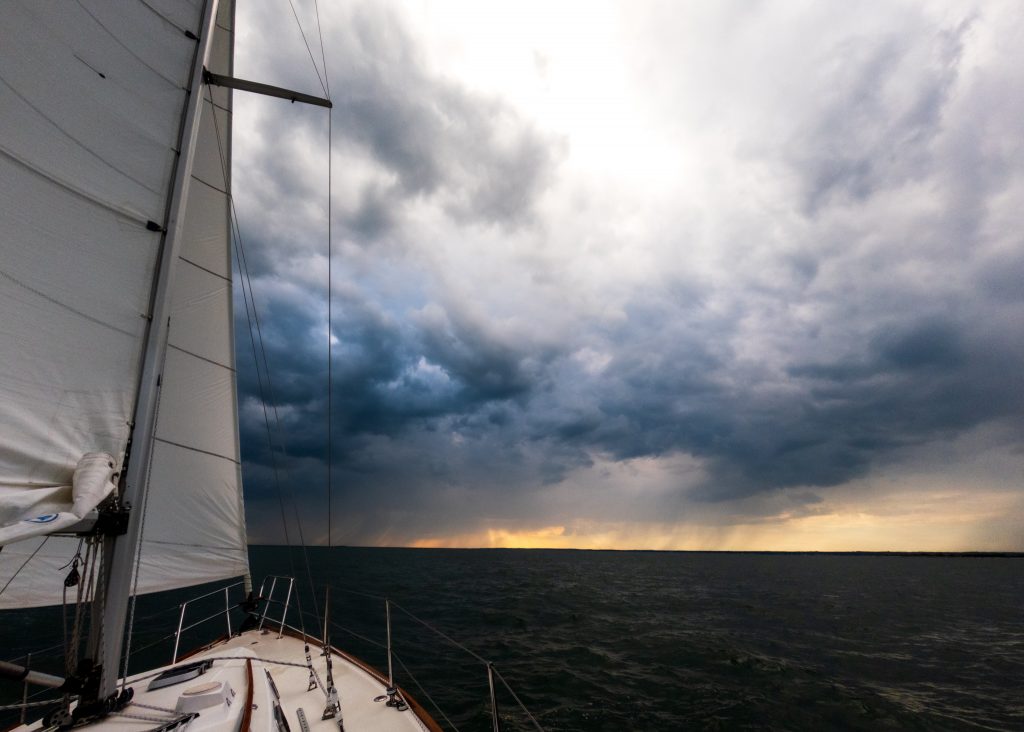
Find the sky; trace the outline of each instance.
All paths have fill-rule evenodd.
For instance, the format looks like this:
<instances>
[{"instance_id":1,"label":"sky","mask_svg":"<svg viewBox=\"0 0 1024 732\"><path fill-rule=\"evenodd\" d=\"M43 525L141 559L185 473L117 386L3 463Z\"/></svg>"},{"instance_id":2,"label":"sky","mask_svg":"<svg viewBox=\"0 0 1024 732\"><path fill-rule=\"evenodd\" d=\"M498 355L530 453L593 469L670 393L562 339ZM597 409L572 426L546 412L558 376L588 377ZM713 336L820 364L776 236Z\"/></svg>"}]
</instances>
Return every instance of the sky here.
<instances>
[{"instance_id":1,"label":"sky","mask_svg":"<svg viewBox=\"0 0 1024 732\"><path fill-rule=\"evenodd\" d=\"M346 545L754 550L1024 550L1024 17L1016 2L449 2L330 2L309 2L239 2L235 75L322 95L323 58L334 111L235 93L233 194L271 375L261 397L241 294L236 286L240 418L249 536L253 543L295 540L328 540L328 199L331 203L331 542ZM262 400L278 429L268 442Z\"/></svg>"}]
</instances>

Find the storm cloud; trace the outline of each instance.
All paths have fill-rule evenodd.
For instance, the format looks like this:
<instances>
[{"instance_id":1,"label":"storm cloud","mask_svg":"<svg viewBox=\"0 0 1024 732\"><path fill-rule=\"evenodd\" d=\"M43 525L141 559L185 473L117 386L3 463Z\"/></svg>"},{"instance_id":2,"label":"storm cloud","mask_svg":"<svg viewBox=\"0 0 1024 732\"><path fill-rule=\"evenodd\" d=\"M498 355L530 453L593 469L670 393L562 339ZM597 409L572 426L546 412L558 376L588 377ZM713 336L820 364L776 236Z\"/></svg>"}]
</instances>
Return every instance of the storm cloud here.
<instances>
[{"instance_id":1,"label":"storm cloud","mask_svg":"<svg viewBox=\"0 0 1024 732\"><path fill-rule=\"evenodd\" d=\"M829 2L802 9L723 4L708 8L599 6L589 15L551 20L534 6L482 15L481 39L455 42L445 15L368 2L321 10L333 111L332 417L336 542L402 544L494 526L543 526L578 521L683 521L693 515L758 517L825 510L830 495L856 502L858 487L919 471L919 456L985 433L989 448L1012 462L1024 453L1024 287L1022 102L1024 58L1013 40L1024 27L1011 4L906 3L871 10ZM242 439L252 533L276 541L274 465L317 539L323 539L327 423L327 118L320 111L240 96L236 98L235 193L273 389L257 381L240 292L236 292ZM271 6L241 16L239 75L317 93L319 82L302 44L283 64L242 48L278 28ZM1020 485L981 465L961 486L1019 497ZM637 466L659 465L656 490L606 487ZM510 49L491 79L479 67L507 35ZM264 430L264 401L281 426L272 449ZM590 63L601 84L572 75ZM880 499L875 488L862 490L865 506ZM315 38L315 16L305 14L307 36Z\"/></svg>"}]
</instances>

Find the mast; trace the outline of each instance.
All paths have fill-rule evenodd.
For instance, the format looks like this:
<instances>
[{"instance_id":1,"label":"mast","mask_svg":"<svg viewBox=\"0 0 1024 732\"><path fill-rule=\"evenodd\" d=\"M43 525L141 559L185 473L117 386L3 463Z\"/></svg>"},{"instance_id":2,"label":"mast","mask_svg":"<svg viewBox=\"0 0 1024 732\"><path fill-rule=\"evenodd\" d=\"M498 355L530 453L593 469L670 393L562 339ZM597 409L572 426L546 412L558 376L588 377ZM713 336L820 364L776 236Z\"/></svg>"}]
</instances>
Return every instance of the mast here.
<instances>
[{"instance_id":1,"label":"mast","mask_svg":"<svg viewBox=\"0 0 1024 732\"><path fill-rule=\"evenodd\" d=\"M99 624L90 635L89 655L99 667L99 684L95 699L102 700L115 694L124 639L125 624L136 559L140 547L154 432L167 344L174 272L184 229L185 207L197 141L202 95L203 74L209 55L219 0L207 0L193 63L189 93L182 125L177 165L167 208L166 228L155 275L150 322L144 348L141 375L133 422L131 455L126 472L122 502L131 505L127 531L123 536L107 536L103 542L103 565L94 601L93 622Z\"/></svg>"}]
</instances>

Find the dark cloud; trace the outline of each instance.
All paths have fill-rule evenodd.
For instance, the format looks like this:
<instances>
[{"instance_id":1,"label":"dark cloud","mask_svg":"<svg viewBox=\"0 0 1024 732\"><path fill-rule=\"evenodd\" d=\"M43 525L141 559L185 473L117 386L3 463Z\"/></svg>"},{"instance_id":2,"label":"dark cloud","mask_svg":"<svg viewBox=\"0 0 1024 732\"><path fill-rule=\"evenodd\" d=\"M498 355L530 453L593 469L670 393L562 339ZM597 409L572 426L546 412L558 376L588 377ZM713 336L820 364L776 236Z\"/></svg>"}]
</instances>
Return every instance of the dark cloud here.
<instances>
[{"instance_id":1,"label":"dark cloud","mask_svg":"<svg viewBox=\"0 0 1024 732\"><path fill-rule=\"evenodd\" d=\"M365 301L354 297L337 297L335 302L333 382L334 422L341 460L353 461L360 437L371 435L397 437L412 429L437 429L437 423L448 419L454 428L477 430L482 426L498 427L508 422L507 413L492 406L527 398L543 380L543 362L553 356L549 351L511 342L461 314L449 314L437 305L405 323L397 323ZM309 313L299 304L272 301L262 315L263 343L272 374L272 406L278 406L286 434L293 435L289 453L301 457L323 456L326 419L326 343L315 334L319 312ZM243 413L243 444L253 447L246 458L267 463L262 409ZM258 404L260 391L249 345L240 340L239 349L250 352L240 357L239 386L243 400ZM249 324L239 310L236 329L245 339Z\"/></svg>"},{"instance_id":2,"label":"dark cloud","mask_svg":"<svg viewBox=\"0 0 1024 732\"><path fill-rule=\"evenodd\" d=\"M432 72L412 35L392 9L373 3L354 3L334 15L324 16L333 107L333 134L336 156L344 161L360 158L371 163L372 175L345 164L341 175L359 190L353 201L336 203L340 226L356 241L366 244L384 235L400 222L406 207L426 197L462 222L518 227L532 220L535 199L543 192L559 154L559 144L544 137L506 103L473 92ZM258 105L261 115L256 130L261 148L251 166L265 172L263 202L308 209L306 202L321 198L324 179L301 165L302 151L298 149L309 138L327 140L327 124L321 111L296 114L273 103ZM271 78L285 86L322 93L310 84L319 84L308 60L280 67L258 64L253 73Z\"/></svg>"},{"instance_id":3,"label":"dark cloud","mask_svg":"<svg viewBox=\"0 0 1024 732\"><path fill-rule=\"evenodd\" d=\"M438 307L423 312L416 318L423 355L430 363L437 364L449 377L457 382L468 397L480 402L515 399L527 395L543 377L543 365L553 354L544 352L524 343L517 343L490 333L482 323L474 322L464 314L456 313L454 318Z\"/></svg>"},{"instance_id":4,"label":"dark cloud","mask_svg":"<svg viewBox=\"0 0 1024 732\"><path fill-rule=\"evenodd\" d=\"M382 492L406 502L416 495L429 502L452 487L493 494L501 506L510 501L501 491L525 492L527 485L554 485L598 454L617 460L687 454L707 460L708 476L689 497L719 502L779 488L835 486L863 476L903 448L953 436L989 421L1017 418L1024 410L1024 389L1016 372L1021 350L971 332L970 324L936 317L913 318L879 328L835 362L793 360L782 375L738 368L726 349L709 353L707 333L694 326L665 328L671 317L649 321L650 310L634 310L634 318L612 333L617 354L600 374L589 374L562 354L526 341L511 342L438 309L398 325L364 304L348 301L338 322L334 382L337 490L361 504L360 491ZM324 354L305 337L271 337L277 399L288 410L285 422L293 458L319 458L325 454ZM247 464L267 464L262 424L243 419ZM362 531L381 532L368 507ZM242 393L253 394L251 374L242 368ZM655 324L664 331L655 348L647 341ZM294 319L282 313L274 322L289 323ZM1024 344L1020 326L1011 338Z\"/></svg>"},{"instance_id":5,"label":"dark cloud","mask_svg":"<svg viewBox=\"0 0 1024 732\"><path fill-rule=\"evenodd\" d=\"M347 170L337 171L333 389L335 532L350 542L394 542L466 530L467 522L545 520L553 503L610 521L640 515L672 520L680 502L654 507L590 498L591 487L574 485L571 498L554 498L570 477L601 462L691 456L701 465L701 476L681 475L675 498L713 503L784 491L793 511L816 512L826 489L878 473L907 450L998 423L1021 435L1024 345L1019 234L1006 234L1007 206L1023 163L998 120L983 117L992 100L964 60L977 18L936 24L910 10L883 33L833 33L821 43L829 63L806 70L806 99L767 134L755 123L736 144L768 168L765 205L730 190L717 220L709 214L692 227L674 209L640 235L612 220L554 239L566 222L540 221L537 203L559 173L560 148L509 106L432 73L409 26L383 6L357 4L329 24L336 149ZM273 399L288 443L277 469L314 526L320 527L326 486L326 316L321 283L323 194L304 139L326 134L323 116L282 114L267 106L253 133L256 149L241 174L251 178L243 215L273 381ZM245 469L254 525L273 524L274 471L242 315L237 323ZM631 236L617 276L587 280L590 263L573 256L580 247ZM513 273L461 261L439 275L426 247L467 247L520 269ZM309 78L292 63L274 83L308 88ZM441 223L427 233L413 214L425 209ZM661 256L634 280L630 270L654 251ZM1024 82L1011 74L1001 94L1012 98ZM683 277L674 259L693 256L693 272ZM585 210L600 220L600 204Z\"/></svg>"},{"instance_id":6,"label":"dark cloud","mask_svg":"<svg viewBox=\"0 0 1024 732\"><path fill-rule=\"evenodd\" d=\"M377 184L370 183L362 188L357 205L344 222L349 235L359 241L376 241L396 225L398 217L395 210L399 203L393 189Z\"/></svg>"}]
</instances>

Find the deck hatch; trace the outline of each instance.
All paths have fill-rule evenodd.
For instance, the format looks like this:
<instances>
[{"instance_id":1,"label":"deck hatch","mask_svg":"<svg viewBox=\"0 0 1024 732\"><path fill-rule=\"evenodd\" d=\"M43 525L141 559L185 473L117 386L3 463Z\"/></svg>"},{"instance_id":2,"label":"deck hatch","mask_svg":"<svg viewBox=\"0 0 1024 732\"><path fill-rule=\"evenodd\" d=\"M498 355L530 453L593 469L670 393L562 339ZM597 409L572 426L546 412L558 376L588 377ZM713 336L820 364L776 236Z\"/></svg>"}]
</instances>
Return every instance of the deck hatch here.
<instances>
[{"instance_id":1,"label":"deck hatch","mask_svg":"<svg viewBox=\"0 0 1024 732\"><path fill-rule=\"evenodd\" d=\"M178 666L169 669L153 679L147 688L150 691L171 686L194 679L204 674L212 665L212 660L206 660Z\"/></svg>"}]
</instances>

